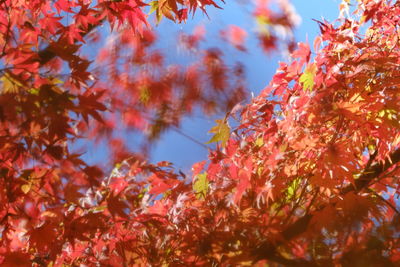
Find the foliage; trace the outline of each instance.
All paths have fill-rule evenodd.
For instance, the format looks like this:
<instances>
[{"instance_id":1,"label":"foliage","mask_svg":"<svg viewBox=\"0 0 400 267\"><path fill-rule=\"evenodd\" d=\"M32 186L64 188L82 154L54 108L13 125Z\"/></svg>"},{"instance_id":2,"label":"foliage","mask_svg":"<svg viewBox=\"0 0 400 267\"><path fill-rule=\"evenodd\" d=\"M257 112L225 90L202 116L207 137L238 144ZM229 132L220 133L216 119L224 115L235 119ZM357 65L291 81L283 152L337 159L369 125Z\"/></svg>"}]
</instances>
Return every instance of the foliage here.
<instances>
[{"instance_id":1,"label":"foliage","mask_svg":"<svg viewBox=\"0 0 400 267\"><path fill-rule=\"evenodd\" d=\"M273 264L317 266L350 265L395 266L400 262L399 215L395 198L399 192L400 133L397 113L400 109L398 87L400 49L398 44L400 7L397 1L357 0L350 16L350 0L341 3L343 17L334 23L319 21L321 34L314 42L314 56L307 44L300 44L292 54L293 62L281 64L270 84L246 106L235 106L211 131L214 135L209 142L219 142L206 161L194 164L191 174L177 173L169 162L150 164L137 154L128 151L123 141L115 138L115 133L122 127L132 127L147 132L151 141L168 126L178 125L181 117L192 112L194 105L202 106L209 112L222 105L230 110L243 94L241 71L226 67L218 50L204 50L200 62L186 69L165 68L162 55L151 49L155 36L148 28L145 9L149 4L159 20L163 16L178 21L185 21L187 13L216 4L211 1L97 1L69 0L47 1L18 1L2 0L0 4L0 40L2 67L0 106L0 218L2 266L96 266L168 265L172 266ZM267 28L274 26L292 28L291 9L286 1L279 1L282 13L275 13L265 5L269 1L259 1L254 14L262 28L259 37L265 50L276 46L276 34ZM114 168L108 176L99 166L87 165L78 152L73 152L73 141L103 138L109 141ZM103 36L94 30L107 23L111 25L113 32L95 61L84 55L84 48ZM244 51L243 32L233 26L222 34L239 50ZM185 37L186 46L197 49L201 34ZM239 118L240 125L228 127L228 120ZM230 93L235 98L223 98Z\"/></svg>"}]
</instances>

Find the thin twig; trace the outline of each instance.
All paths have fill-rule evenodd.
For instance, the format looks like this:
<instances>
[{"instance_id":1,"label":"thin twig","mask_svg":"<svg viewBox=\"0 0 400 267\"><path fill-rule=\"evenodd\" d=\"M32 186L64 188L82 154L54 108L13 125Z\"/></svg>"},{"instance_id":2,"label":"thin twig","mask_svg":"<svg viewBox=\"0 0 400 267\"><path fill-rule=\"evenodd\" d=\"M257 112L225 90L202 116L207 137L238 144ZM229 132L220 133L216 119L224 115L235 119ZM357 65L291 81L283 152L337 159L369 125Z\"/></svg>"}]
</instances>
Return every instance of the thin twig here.
<instances>
[{"instance_id":1,"label":"thin twig","mask_svg":"<svg viewBox=\"0 0 400 267\"><path fill-rule=\"evenodd\" d=\"M400 211L396 209L396 207L391 203L384 198L380 195L378 194L374 191L368 188L368 190L390 207L393 211L399 215L400 215Z\"/></svg>"}]
</instances>

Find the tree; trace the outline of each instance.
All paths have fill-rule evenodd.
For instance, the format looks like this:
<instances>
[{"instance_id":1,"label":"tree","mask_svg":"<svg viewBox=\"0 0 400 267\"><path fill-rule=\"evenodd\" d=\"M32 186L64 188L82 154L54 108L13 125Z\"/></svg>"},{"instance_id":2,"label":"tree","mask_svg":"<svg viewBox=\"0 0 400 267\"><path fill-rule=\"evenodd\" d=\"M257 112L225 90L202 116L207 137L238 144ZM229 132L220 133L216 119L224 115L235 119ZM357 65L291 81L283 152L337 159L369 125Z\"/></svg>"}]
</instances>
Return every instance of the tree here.
<instances>
[{"instance_id":1,"label":"tree","mask_svg":"<svg viewBox=\"0 0 400 267\"><path fill-rule=\"evenodd\" d=\"M209 131L214 134L210 142L217 143L208 160L193 165L191 174L177 173L169 162L150 164L114 140L113 171L107 176L99 167L86 164L77 153L70 153L74 139L96 137L112 138L115 126L122 123L141 129L151 129L150 139L162 133L163 128L178 123L183 113L190 113L194 104L216 106L210 102L227 90L243 91L225 84L225 68L214 49L206 51L201 69L196 66L185 72L163 73L159 56L148 49L155 35L145 28L144 3L136 1L43 1L6 1L1 1L2 92L0 96L1 142L0 150L1 164L0 197L1 253L3 266L103 265L107 266L158 265L184 266L191 265L322 265L393 266L399 263L399 213L395 199L398 195L399 142L398 101L399 54L398 37L400 6L397 1L356 1L354 8L345 0L341 5L343 17L334 23L317 21L322 33L314 42L314 55L308 44L302 43L293 51L291 64L282 63L269 85L246 106L237 105ZM111 24L121 45L106 47L100 55L100 63L110 66L96 73L79 49L97 38L93 31L107 21ZM193 2L150 2L158 18L163 16L180 21L186 19L186 12L216 4L211 1ZM289 16L277 16L269 9L258 8L256 14L264 24L292 25ZM127 71L130 66L143 65L160 68L160 77ZM267 49L275 37L265 33L259 37ZM199 87L198 77L209 81L205 96ZM146 112L154 123L143 128L143 116ZM133 48L132 56L124 59L121 50ZM221 99L230 109L235 99ZM127 103L135 103L144 110L135 110ZM233 38L232 44L242 50L240 42ZM197 38L193 36L189 43L195 45ZM113 116L104 113L113 109ZM283 14L289 10L282 5Z\"/></svg>"}]
</instances>

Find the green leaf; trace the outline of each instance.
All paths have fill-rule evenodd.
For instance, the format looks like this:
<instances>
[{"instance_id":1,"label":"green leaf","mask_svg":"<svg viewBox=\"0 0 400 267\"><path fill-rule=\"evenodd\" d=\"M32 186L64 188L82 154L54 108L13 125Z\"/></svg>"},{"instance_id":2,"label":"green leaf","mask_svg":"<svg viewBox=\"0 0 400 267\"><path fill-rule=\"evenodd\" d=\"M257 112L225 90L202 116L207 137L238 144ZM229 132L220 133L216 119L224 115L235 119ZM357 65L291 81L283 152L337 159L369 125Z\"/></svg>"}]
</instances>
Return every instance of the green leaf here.
<instances>
[{"instance_id":1,"label":"green leaf","mask_svg":"<svg viewBox=\"0 0 400 267\"><path fill-rule=\"evenodd\" d=\"M32 88L27 91L30 93L30 94L38 96L39 94L39 89L37 88Z\"/></svg>"},{"instance_id":2,"label":"green leaf","mask_svg":"<svg viewBox=\"0 0 400 267\"><path fill-rule=\"evenodd\" d=\"M289 201L293 198L297 197L295 195L299 187L301 179L302 178L298 177L292 181L287 189L287 193L286 200Z\"/></svg>"},{"instance_id":3,"label":"green leaf","mask_svg":"<svg viewBox=\"0 0 400 267\"><path fill-rule=\"evenodd\" d=\"M314 86L314 80L316 72L316 66L317 65L313 64L306 68L306 69L302 75L301 75L299 80L301 84L302 82L303 88L306 92L307 90L312 91Z\"/></svg>"},{"instance_id":4,"label":"green leaf","mask_svg":"<svg viewBox=\"0 0 400 267\"><path fill-rule=\"evenodd\" d=\"M195 191L198 196L198 197L203 198L206 196L208 190L208 186L209 184L207 178L207 173L205 172L201 174L199 174L196 176L196 180L193 186L194 191Z\"/></svg>"},{"instance_id":5,"label":"green leaf","mask_svg":"<svg viewBox=\"0 0 400 267\"><path fill-rule=\"evenodd\" d=\"M225 120L216 120L217 125L212 128L209 132L210 133L214 133L214 136L205 144L209 144L215 142L221 142L222 146L225 147L228 140L229 140L230 134L230 128L226 122Z\"/></svg>"},{"instance_id":6,"label":"green leaf","mask_svg":"<svg viewBox=\"0 0 400 267\"><path fill-rule=\"evenodd\" d=\"M93 207L93 208L89 210L95 213L100 212L102 212L108 207L105 205L101 206Z\"/></svg>"}]
</instances>

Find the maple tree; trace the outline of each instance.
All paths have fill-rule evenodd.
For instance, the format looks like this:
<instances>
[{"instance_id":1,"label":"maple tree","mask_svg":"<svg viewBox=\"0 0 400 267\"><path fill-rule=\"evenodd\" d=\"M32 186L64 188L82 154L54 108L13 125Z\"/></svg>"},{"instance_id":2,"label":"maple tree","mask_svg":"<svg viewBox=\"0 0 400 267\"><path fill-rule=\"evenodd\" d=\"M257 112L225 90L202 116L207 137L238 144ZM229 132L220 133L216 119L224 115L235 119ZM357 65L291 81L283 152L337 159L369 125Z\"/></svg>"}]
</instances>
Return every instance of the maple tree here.
<instances>
[{"instance_id":1,"label":"maple tree","mask_svg":"<svg viewBox=\"0 0 400 267\"><path fill-rule=\"evenodd\" d=\"M152 48L157 36L150 30L146 10L149 6L158 21L164 16L179 23L200 8L204 13L208 5L218 6L212 1L86 1L82 0L34 1L1 0L0 5L0 57L1 61L0 130L0 254L2 266L96 266L168 265L175 266L202 265L321 265L394 266L400 262L399 231L399 213L395 199L399 193L400 135L398 117L399 45L400 4L396 1L375 0L343 1L341 5L341 18L334 23L317 21L322 33L314 40L314 54L308 44L302 43L295 48L292 40L287 41L293 62L282 63L269 85L246 105L235 105L245 93L242 69L225 65L220 51L213 49L201 50L198 43L204 38L201 28L181 40L191 50L200 50L200 61L187 68L176 66L166 67L163 54ZM134 129L145 132L150 142L171 126L179 126L182 116L192 113L198 106L212 113L219 107L230 110L210 131L213 135L209 143L216 143L207 160L193 165L191 174L178 173L168 161L150 165L142 156L129 150L117 133L122 129ZM278 1L280 13L269 6L269 1L258 1L254 14L261 28L259 35L260 45L267 51L279 45L275 29L292 29L295 23L288 1ZM115 167L108 175L102 167L86 163L79 152L74 152L74 141L108 140L112 150L109 164ZM221 35L239 50L244 51L245 31L232 25ZM96 56L85 50L102 43L106 39ZM110 25L112 32L99 31L102 25Z\"/></svg>"}]
</instances>

